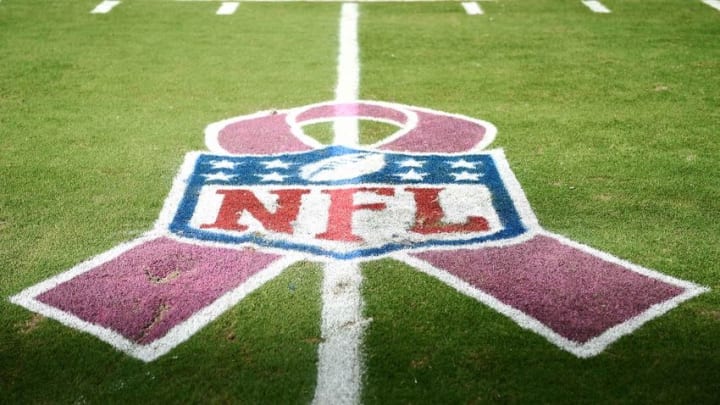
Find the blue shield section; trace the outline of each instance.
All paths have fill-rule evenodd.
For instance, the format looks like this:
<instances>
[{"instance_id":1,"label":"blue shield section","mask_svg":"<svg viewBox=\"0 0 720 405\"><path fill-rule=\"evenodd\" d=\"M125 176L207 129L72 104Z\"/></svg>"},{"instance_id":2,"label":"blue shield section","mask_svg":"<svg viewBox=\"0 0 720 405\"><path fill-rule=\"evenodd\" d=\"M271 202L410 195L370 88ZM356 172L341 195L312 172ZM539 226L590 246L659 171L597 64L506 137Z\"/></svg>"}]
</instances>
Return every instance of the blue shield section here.
<instances>
[{"instance_id":1,"label":"blue shield section","mask_svg":"<svg viewBox=\"0 0 720 405\"><path fill-rule=\"evenodd\" d=\"M169 227L170 232L182 237L227 244L245 244L301 252L343 260L379 256L402 250L430 249L434 247L458 247L515 238L529 231L518 212L516 204L504 183L493 156L489 154L474 154L458 155L391 153L381 151L356 149L339 146L330 146L325 148L307 152L265 156L249 155L245 156L202 154L198 156L177 211ZM492 204L501 224L497 231L479 236L458 235L451 238L428 237L411 243L397 243L392 241L379 245L368 246L360 244L354 249L341 251L324 245L319 239L316 243L304 243L275 234L271 237L260 232L244 233L199 228L190 224L196 209L202 189L207 186L219 186L231 188L247 188L275 186L279 188L362 187L367 185L379 187L477 185L490 191Z\"/></svg>"}]
</instances>

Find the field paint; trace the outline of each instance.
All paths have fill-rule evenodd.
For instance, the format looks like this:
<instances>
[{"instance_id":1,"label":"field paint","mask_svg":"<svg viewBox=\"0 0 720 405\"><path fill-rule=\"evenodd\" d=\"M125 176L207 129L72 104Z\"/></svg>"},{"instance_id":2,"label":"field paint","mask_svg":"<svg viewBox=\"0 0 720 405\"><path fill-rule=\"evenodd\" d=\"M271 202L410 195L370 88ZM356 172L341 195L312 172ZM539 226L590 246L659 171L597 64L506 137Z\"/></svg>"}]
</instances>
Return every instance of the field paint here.
<instances>
[{"instance_id":1,"label":"field paint","mask_svg":"<svg viewBox=\"0 0 720 405\"><path fill-rule=\"evenodd\" d=\"M233 289L224 294L205 307L171 329L161 338L153 341L149 344L139 344L108 328L93 323L38 300L39 295L94 269L145 243L166 235L161 235L156 231L150 231L139 238L119 245L67 271L28 288L9 298L11 302L58 321L65 325L91 334L108 343L123 352L142 361L149 362L165 354L189 338L251 293L279 275L287 268L302 259L301 255L291 254L280 258ZM189 242L178 238L172 238L181 242Z\"/></svg>"},{"instance_id":2,"label":"field paint","mask_svg":"<svg viewBox=\"0 0 720 405\"><path fill-rule=\"evenodd\" d=\"M339 47L337 67L337 85L335 89L335 100L343 102L357 101L359 94L359 82L360 78L358 34L358 5L353 3L344 3L341 12L339 34ZM354 117L335 118L333 125L334 133L334 143L346 146L358 145L359 139L358 119Z\"/></svg>"},{"instance_id":3,"label":"field paint","mask_svg":"<svg viewBox=\"0 0 720 405\"><path fill-rule=\"evenodd\" d=\"M238 8L240 2L223 2L216 12L216 15L233 15Z\"/></svg>"},{"instance_id":4,"label":"field paint","mask_svg":"<svg viewBox=\"0 0 720 405\"><path fill-rule=\"evenodd\" d=\"M326 108L337 108L338 102L328 101L283 110L270 110L234 117L209 124L205 130L205 143L211 152L219 154L246 154L247 148L246 142L253 145L252 154L279 154L293 151L297 152L323 148L323 145L303 132L302 126L334 121L336 114L327 113ZM403 139L412 139L412 145L416 146L420 143L432 143L432 139L427 139L429 133L421 129L436 120L462 122L473 127L470 132L476 133L479 127L484 128L484 134L480 137L463 134L452 136L452 132L445 134L442 139L443 146L432 152L449 153L465 152L470 153L481 152L489 146L496 137L497 129L492 123L460 114L449 113L416 106L369 100L356 100L361 118L397 126L398 130L384 139L365 148L368 149L382 149L403 152L399 146ZM269 127L261 127L267 133L265 139L266 150L259 150L257 133L258 123L264 120L275 120ZM242 132L235 131L233 140L223 136L224 131L229 128L244 128L243 123L248 123L248 128L253 129ZM395 111L389 118L376 114L365 114L363 111L368 109L374 110ZM314 111L323 111L320 116L307 116ZM431 153L412 148L408 151L416 153ZM292 149L286 146L292 143Z\"/></svg>"},{"instance_id":5,"label":"field paint","mask_svg":"<svg viewBox=\"0 0 720 405\"><path fill-rule=\"evenodd\" d=\"M596 13L611 13L611 11L599 1L595 0L583 0L582 3L591 10Z\"/></svg>"},{"instance_id":6,"label":"field paint","mask_svg":"<svg viewBox=\"0 0 720 405\"><path fill-rule=\"evenodd\" d=\"M318 349L318 372L317 383L313 404L358 404L360 400L362 377L362 339L366 321L362 318L363 304L361 293L362 275L359 263L352 261L330 261L325 264L323 273L322 314L321 332L323 340ZM349 102L358 100L360 75L358 35L358 5L354 3L344 3L341 12L339 32L339 46L337 72L338 78L335 93L336 101ZM334 143L346 146L354 146L359 144L359 129L357 117L335 118L333 125L334 135Z\"/></svg>"},{"instance_id":7,"label":"field paint","mask_svg":"<svg viewBox=\"0 0 720 405\"><path fill-rule=\"evenodd\" d=\"M708 288L647 269L617 258L606 253L570 240L560 235L542 230L539 235L549 236L564 244L609 261L620 264L639 274L684 288L684 292L669 300L658 303L652 306L638 315L606 330L601 334L584 343L575 342L562 336L540 321L524 312L502 302L498 299L463 280L441 269L437 268L425 261L405 253L395 253L392 257L409 265L445 283L461 293L477 300L511 319L521 327L539 334L558 347L571 353L580 358L588 358L598 355L608 346L623 336L630 334L649 321L666 313L680 304L709 290Z\"/></svg>"},{"instance_id":8,"label":"field paint","mask_svg":"<svg viewBox=\"0 0 720 405\"><path fill-rule=\"evenodd\" d=\"M483 303L511 319L521 327L532 331L544 337L553 344L571 353L580 358L589 358L599 354L620 338L633 332L649 321L666 313L686 301L703 293L708 292L709 288L645 268L583 244L571 240L563 236L539 228L536 235L554 239L563 245L576 249L605 261L621 266L633 272L648 278L657 280L684 289L684 292L670 299L659 302L636 315L604 331L600 334L583 343L576 342L563 336L541 321L528 314L505 303L486 292L420 258L414 256L408 253L396 253L391 256L449 285L458 291Z\"/></svg>"},{"instance_id":9,"label":"field paint","mask_svg":"<svg viewBox=\"0 0 720 405\"><path fill-rule=\"evenodd\" d=\"M361 294L362 275L358 262L344 261L335 261L325 264L324 273L322 299L323 303L321 328L323 340L319 347L318 378L313 404L359 404L362 378L362 356L361 349L362 337L367 321L362 318L362 310L363 304Z\"/></svg>"},{"instance_id":10,"label":"field paint","mask_svg":"<svg viewBox=\"0 0 720 405\"><path fill-rule=\"evenodd\" d=\"M304 3L429 3L448 2L448 0L242 0L242 2L251 3L286 3L290 2L295 3L299 2ZM169 0L176 2L218 2L223 0ZM496 2L499 0L475 0L478 2Z\"/></svg>"},{"instance_id":11,"label":"field paint","mask_svg":"<svg viewBox=\"0 0 720 405\"><path fill-rule=\"evenodd\" d=\"M477 2L463 2L462 5L468 15L480 15L484 14L483 10Z\"/></svg>"},{"instance_id":12,"label":"field paint","mask_svg":"<svg viewBox=\"0 0 720 405\"><path fill-rule=\"evenodd\" d=\"M720 11L720 1L718 0L702 0L703 3L709 6L714 8L719 11Z\"/></svg>"},{"instance_id":13,"label":"field paint","mask_svg":"<svg viewBox=\"0 0 720 405\"><path fill-rule=\"evenodd\" d=\"M70 295L76 299L99 290L116 294L91 298L87 304L103 306L106 298L124 297L131 277L106 277L111 273L120 275L128 269L148 273L143 256L157 264L158 269L178 270L172 260L156 262L164 257L138 253L140 247L163 239L201 247L234 249L253 256L244 243L228 243L220 239L203 240L192 234L173 228L172 211L194 210L185 197L195 195L193 179L218 170L232 177L242 176L237 165L260 159L264 170L284 170L291 163L302 164L301 156L331 150L331 162L344 147L337 146L314 151L305 144L300 154L291 149L274 154L247 149L248 158L219 153L216 157L200 152L189 152L176 178L154 230L139 239L110 250L57 276L30 287L10 300L15 303L97 336L123 351L146 361L150 361L185 340L248 293L279 273L293 261L318 258L325 263L323 294L324 301L322 335L326 340L319 348L317 403L356 402L361 388L362 362L362 333L367 321L362 319L361 274L357 263L376 255L390 256L406 262L507 315L522 327L535 331L556 345L580 357L595 356L608 345L654 318L708 289L643 268L544 230L538 223L501 150L488 151L501 175L498 183L505 184L506 191L494 195L509 194L527 229L527 234L477 245L473 242L456 246L374 253L344 257L345 262L334 261L332 255L311 253L287 254L293 247L260 245L257 253L284 256L289 262L247 264L246 268L254 273L234 290L224 290L206 307L177 323L153 341L145 344L132 332L101 320L95 312L74 311L62 294L53 291L78 291ZM387 162L393 167L422 169L424 162L436 168L443 164L429 164L435 153L448 157L442 161L453 170L467 172L482 163L466 153L476 148L448 137L454 130L468 136L460 123L467 120L455 115L457 122L447 124L453 131L440 131L443 140L461 148L448 150L406 132L411 141L399 148L402 158ZM421 124L432 110L389 103L356 101L354 109L362 119L385 119L400 124L414 121L426 135L438 136L437 122L455 116L437 111L430 121L436 126L426 127ZM291 137L293 125L334 117L337 113L348 114L347 102L331 102L278 111L264 116L250 115ZM394 153L394 142L369 146L380 151L363 153ZM368 187L398 186L398 181L363 182ZM548 298L568 311L546 313ZM99 289L87 288L82 279L102 278ZM125 317L114 317L125 307L116 305L109 308L110 317L125 322ZM230 252L213 252L212 258L227 254L227 263L237 254ZM166 252L171 259L182 250L171 247ZM598 277L604 274L609 283L597 283ZM519 294L512 295L512 286L520 286ZM194 298L193 289L181 289L178 296L190 291ZM95 276L77 277L96 270ZM561 263L553 264L553 257L561 257ZM337 355L344 355L345 362L336 361ZM565 285L564 291L557 291L555 285ZM489 136L494 136L495 128L490 126ZM588 278L579 273L596 275ZM473 138L478 145L484 141ZM416 198L416 208L422 205Z\"/></svg>"},{"instance_id":14,"label":"field paint","mask_svg":"<svg viewBox=\"0 0 720 405\"><path fill-rule=\"evenodd\" d=\"M345 3L342 7L339 34L340 40L337 71L338 75L337 85L335 91L335 101L357 101L359 92L359 49L357 32L358 24L358 6L354 3Z\"/></svg>"},{"instance_id":15,"label":"field paint","mask_svg":"<svg viewBox=\"0 0 720 405\"><path fill-rule=\"evenodd\" d=\"M112 0L105 0L96 6L91 12L91 14L104 14L108 13L115 7L120 4L120 1Z\"/></svg>"}]
</instances>

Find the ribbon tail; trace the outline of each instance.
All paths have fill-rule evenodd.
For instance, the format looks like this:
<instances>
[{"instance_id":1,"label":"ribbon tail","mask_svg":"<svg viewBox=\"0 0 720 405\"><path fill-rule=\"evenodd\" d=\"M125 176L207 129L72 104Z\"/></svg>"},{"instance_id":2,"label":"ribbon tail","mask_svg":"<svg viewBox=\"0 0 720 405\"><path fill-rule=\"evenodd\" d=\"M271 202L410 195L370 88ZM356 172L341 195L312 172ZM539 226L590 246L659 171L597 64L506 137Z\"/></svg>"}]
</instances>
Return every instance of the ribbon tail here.
<instances>
[{"instance_id":1,"label":"ribbon tail","mask_svg":"<svg viewBox=\"0 0 720 405\"><path fill-rule=\"evenodd\" d=\"M130 355L145 361L150 361L164 354L185 340L253 291L278 275L293 262L298 261L295 257L266 253L250 249L236 249L187 243L167 236L147 236L117 247L75 267L68 271L32 287L13 297L12 301L70 326L91 333Z\"/></svg>"},{"instance_id":2,"label":"ribbon tail","mask_svg":"<svg viewBox=\"0 0 720 405\"><path fill-rule=\"evenodd\" d=\"M705 292L706 288L641 267L551 233L543 231L529 240L514 245L476 249L439 250L395 256L424 272L437 278L465 294L479 300L511 318L522 327L540 334L556 345L580 357L590 357L598 354L619 338L634 331L648 321L665 313L686 300Z\"/></svg>"}]
</instances>

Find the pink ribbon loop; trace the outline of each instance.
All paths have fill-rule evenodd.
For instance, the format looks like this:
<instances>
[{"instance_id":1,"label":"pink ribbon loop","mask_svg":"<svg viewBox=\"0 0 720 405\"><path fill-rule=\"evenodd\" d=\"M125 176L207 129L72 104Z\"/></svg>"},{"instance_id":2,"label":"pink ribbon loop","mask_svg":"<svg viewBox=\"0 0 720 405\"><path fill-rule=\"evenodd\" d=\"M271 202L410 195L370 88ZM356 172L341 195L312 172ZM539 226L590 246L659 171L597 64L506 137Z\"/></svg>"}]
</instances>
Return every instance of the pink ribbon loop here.
<instances>
[{"instance_id":1,"label":"pink ribbon loop","mask_svg":"<svg viewBox=\"0 0 720 405\"><path fill-rule=\"evenodd\" d=\"M209 148L215 152L234 154L267 154L303 151L323 146L303 132L302 127L311 124L331 121L337 118L355 118L383 122L397 126L398 130L386 139L372 146L382 150L409 152L434 153L457 153L480 150L491 143L496 133L495 127L490 123L464 116L398 104L372 101L359 101L355 102L331 102L316 104L295 109L268 112L238 117L210 125L206 131L206 137Z\"/></svg>"}]
</instances>

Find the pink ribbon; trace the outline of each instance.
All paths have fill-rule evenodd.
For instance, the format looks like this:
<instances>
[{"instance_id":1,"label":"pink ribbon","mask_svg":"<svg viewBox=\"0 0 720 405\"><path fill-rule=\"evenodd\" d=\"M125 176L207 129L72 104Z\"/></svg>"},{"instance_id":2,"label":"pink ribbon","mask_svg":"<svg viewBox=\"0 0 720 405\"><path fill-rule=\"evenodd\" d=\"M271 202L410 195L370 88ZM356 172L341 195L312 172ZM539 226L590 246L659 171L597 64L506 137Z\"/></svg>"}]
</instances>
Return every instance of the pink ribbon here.
<instances>
[{"instance_id":1,"label":"pink ribbon","mask_svg":"<svg viewBox=\"0 0 720 405\"><path fill-rule=\"evenodd\" d=\"M701 287L639 267L536 227L524 241L491 247L414 251L393 255L507 315L521 326L544 336L553 343L581 357L594 356L619 337L632 331L648 320L667 311L681 302L704 291ZM283 255L246 248L213 246L178 239L167 234L155 234L117 248L18 295L17 302L94 334L137 357L150 361L186 339L225 308L245 296L240 292L248 282L256 287L271 276L261 276L270 270L279 273L286 264ZM209 148L218 153L260 155L311 150L321 145L302 133L302 126L341 117L353 117L383 121L400 127L395 134L372 147L388 151L459 154L478 151L491 142L496 129L488 122L422 108L381 102L360 101L355 103L324 103L291 110L261 113L228 120L209 126L206 135ZM231 303L217 304L224 299Z\"/></svg>"}]
</instances>

